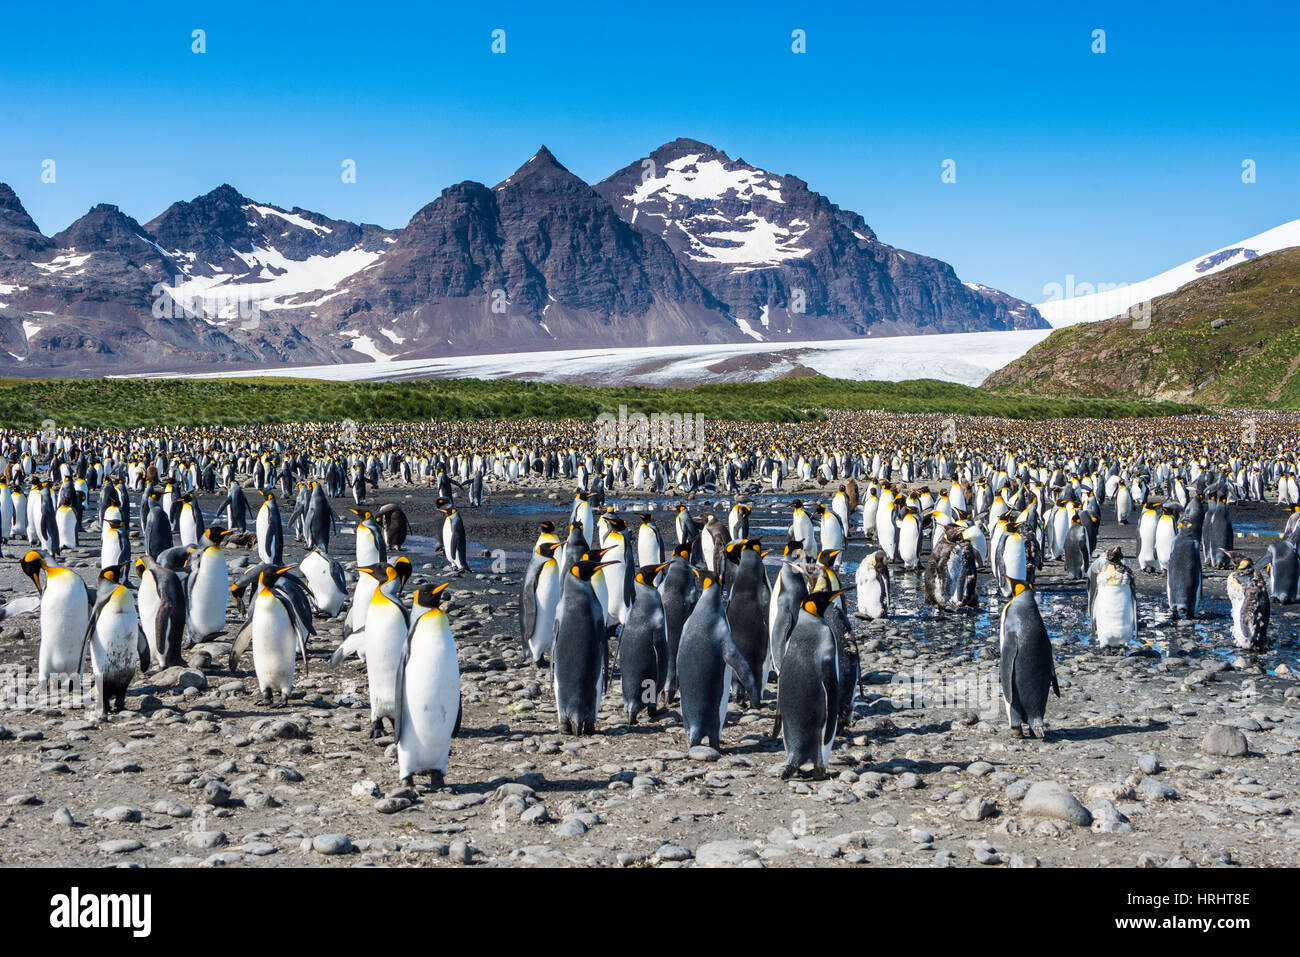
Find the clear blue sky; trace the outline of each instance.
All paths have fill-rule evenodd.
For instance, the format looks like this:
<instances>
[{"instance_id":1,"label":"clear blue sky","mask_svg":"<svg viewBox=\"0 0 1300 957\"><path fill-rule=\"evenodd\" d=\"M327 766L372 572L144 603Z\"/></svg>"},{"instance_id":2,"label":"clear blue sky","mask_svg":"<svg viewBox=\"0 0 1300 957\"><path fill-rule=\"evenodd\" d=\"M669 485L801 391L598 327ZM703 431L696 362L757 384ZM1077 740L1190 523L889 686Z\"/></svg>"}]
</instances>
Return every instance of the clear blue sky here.
<instances>
[{"instance_id":1,"label":"clear blue sky","mask_svg":"<svg viewBox=\"0 0 1300 957\"><path fill-rule=\"evenodd\" d=\"M1038 302L1043 286L1071 274L1090 282L1129 282L1300 216L1300 109L1296 82L1300 20L1295 4L1155 4L981 3L845 4L676 2L375 4L314 2L108 4L71 1L60 5L7 4L0 69L0 181L10 182L45 233L57 232L97 202L114 202L141 221L227 181L254 199L397 228L449 184L468 178L495 184L545 143L574 172L593 183L676 136L691 136L778 173L794 173L838 204L861 213L883 241L948 260L960 275ZM191 54L191 30L206 30L207 53ZM489 52L494 28L506 29L506 54ZM357 161L357 183L339 181L344 158ZM40 182L44 158L57 161L57 183ZM941 184L940 165L956 159L957 183ZM806 30L807 53L790 52L794 28ZM1091 53L1093 29L1105 29L1107 53ZM1241 162L1257 162L1257 183L1241 183Z\"/></svg>"}]
</instances>

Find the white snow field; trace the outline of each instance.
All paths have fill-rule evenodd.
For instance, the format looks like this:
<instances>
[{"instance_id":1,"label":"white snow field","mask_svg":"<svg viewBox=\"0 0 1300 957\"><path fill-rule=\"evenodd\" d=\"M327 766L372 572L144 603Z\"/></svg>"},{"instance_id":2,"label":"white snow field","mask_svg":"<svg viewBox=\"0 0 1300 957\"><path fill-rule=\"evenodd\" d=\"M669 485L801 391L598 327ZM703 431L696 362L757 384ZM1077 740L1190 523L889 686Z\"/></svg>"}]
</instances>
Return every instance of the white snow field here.
<instances>
[{"instance_id":1,"label":"white snow field","mask_svg":"<svg viewBox=\"0 0 1300 957\"><path fill-rule=\"evenodd\" d=\"M205 377L283 376L350 381L435 377L512 378L600 385L629 384L659 386L775 379L789 373L810 370L835 378L896 381L928 377L977 386L988 374L1014 360L1050 333L1050 329L1022 331L890 337L792 343L741 343L634 348L585 349L379 361L200 374Z\"/></svg>"},{"instance_id":2,"label":"white snow field","mask_svg":"<svg viewBox=\"0 0 1300 957\"><path fill-rule=\"evenodd\" d=\"M1194 280L1271 252L1300 245L1300 220L1295 220L1192 260L1145 280L1111 289L1097 290L1090 286L1086 295L1063 296L1035 305L1041 315L1055 328L1107 319L1128 311L1131 307L1169 293ZM1074 283L1074 288L1082 291L1081 284Z\"/></svg>"}]
</instances>

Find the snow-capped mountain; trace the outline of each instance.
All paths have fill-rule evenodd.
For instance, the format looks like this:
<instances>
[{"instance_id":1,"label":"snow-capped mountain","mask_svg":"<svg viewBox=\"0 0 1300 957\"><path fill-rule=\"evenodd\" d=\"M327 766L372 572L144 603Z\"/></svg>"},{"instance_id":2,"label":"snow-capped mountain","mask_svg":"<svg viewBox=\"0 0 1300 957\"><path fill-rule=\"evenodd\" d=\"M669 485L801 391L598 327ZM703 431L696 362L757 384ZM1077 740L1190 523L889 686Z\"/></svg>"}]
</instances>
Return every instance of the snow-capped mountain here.
<instances>
[{"instance_id":1,"label":"snow-capped mountain","mask_svg":"<svg viewBox=\"0 0 1300 957\"><path fill-rule=\"evenodd\" d=\"M1078 283L1071 288L1062 287L1058 297L1039 304L1035 307L1052 326L1057 328L1083 322L1092 322L1115 317L1158 296L1170 293L1195 280L1265 254L1286 248L1300 246L1300 220L1295 220L1189 261L1143 281L1099 290L1089 286L1085 294L1068 295L1080 288Z\"/></svg>"},{"instance_id":2,"label":"snow-capped mountain","mask_svg":"<svg viewBox=\"0 0 1300 957\"><path fill-rule=\"evenodd\" d=\"M545 146L494 189L472 182L456 184L416 214L375 265L361 274L345 295L325 303L320 312L329 327L353 338L357 349L377 358L500 351L503 345L515 351L546 349L558 344L603 346L735 341L743 337L724 309L676 259L667 245L628 226L594 189L562 166Z\"/></svg>"},{"instance_id":3,"label":"snow-capped mountain","mask_svg":"<svg viewBox=\"0 0 1300 957\"><path fill-rule=\"evenodd\" d=\"M630 224L665 241L716 298L725 303L742 331L759 340L800 340L865 335L882 335L1041 328L1045 325L1028 304L979 284L961 282L949 264L883 244L859 214L839 208L794 175L777 176L692 139L677 139L619 171L595 186Z\"/></svg>"},{"instance_id":4,"label":"snow-capped mountain","mask_svg":"<svg viewBox=\"0 0 1300 957\"><path fill-rule=\"evenodd\" d=\"M10 188L0 185L0 366L7 374L95 374L420 359L425 357L564 349L830 340L858 336L1046 328L1032 306L984 286L959 280L950 265L882 244L861 216L837 207L794 176L776 176L696 141L677 139L592 188L543 148L495 188L467 181L448 188L397 231L250 200L229 184L169 208L143 225L114 206L99 205L54 237L43 236Z\"/></svg>"},{"instance_id":5,"label":"snow-capped mountain","mask_svg":"<svg viewBox=\"0 0 1300 957\"><path fill-rule=\"evenodd\" d=\"M178 308L157 285L175 267L141 225L114 206L100 204L55 237L43 237L10 188L0 185L0 365L22 374L50 373L76 375L127 368L173 368L257 361L260 357L199 317Z\"/></svg>"}]
</instances>

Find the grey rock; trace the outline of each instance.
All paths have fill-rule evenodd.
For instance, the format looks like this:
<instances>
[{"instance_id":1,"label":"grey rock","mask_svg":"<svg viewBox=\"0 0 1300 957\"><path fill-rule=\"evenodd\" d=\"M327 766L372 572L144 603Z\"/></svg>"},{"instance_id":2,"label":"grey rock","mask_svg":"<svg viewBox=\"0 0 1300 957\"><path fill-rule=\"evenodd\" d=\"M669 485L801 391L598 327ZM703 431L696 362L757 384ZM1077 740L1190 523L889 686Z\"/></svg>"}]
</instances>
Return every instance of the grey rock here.
<instances>
[{"instance_id":1,"label":"grey rock","mask_svg":"<svg viewBox=\"0 0 1300 957\"><path fill-rule=\"evenodd\" d=\"M695 854L696 865L710 867L736 866L757 858L759 854L751 842L740 840L722 840L708 842L697 847Z\"/></svg>"},{"instance_id":2,"label":"grey rock","mask_svg":"<svg viewBox=\"0 0 1300 957\"><path fill-rule=\"evenodd\" d=\"M1027 817L1044 818L1063 821L1081 827L1089 827L1092 822L1092 814L1065 787L1056 782L1046 781L1032 784L1025 796L1020 811Z\"/></svg>"},{"instance_id":3,"label":"grey rock","mask_svg":"<svg viewBox=\"0 0 1300 957\"><path fill-rule=\"evenodd\" d=\"M1219 724L1209 730L1202 739L1200 747L1204 754L1213 756L1236 757L1245 757L1249 752L1249 747L1247 739L1240 729L1223 724Z\"/></svg>"},{"instance_id":4,"label":"grey rock","mask_svg":"<svg viewBox=\"0 0 1300 957\"><path fill-rule=\"evenodd\" d=\"M311 849L317 853L328 856L352 853L356 848L345 834L319 834L311 840Z\"/></svg>"},{"instance_id":5,"label":"grey rock","mask_svg":"<svg viewBox=\"0 0 1300 957\"><path fill-rule=\"evenodd\" d=\"M998 811L994 803L978 797L973 797L965 804L960 813L961 819L975 822L984 820L991 817Z\"/></svg>"}]
</instances>

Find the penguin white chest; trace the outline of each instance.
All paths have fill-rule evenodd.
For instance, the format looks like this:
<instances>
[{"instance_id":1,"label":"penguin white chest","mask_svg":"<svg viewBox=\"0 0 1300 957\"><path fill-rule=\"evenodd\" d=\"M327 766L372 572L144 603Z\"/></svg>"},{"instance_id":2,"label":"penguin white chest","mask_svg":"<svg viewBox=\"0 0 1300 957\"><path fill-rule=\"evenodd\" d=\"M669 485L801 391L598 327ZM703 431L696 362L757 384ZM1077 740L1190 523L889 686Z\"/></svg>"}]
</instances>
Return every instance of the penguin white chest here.
<instances>
[{"instance_id":1,"label":"penguin white chest","mask_svg":"<svg viewBox=\"0 0 1300 957\"><path fill-rule=\"evenodd\" d=\"M227 604L229 593L229 575L225 557L219 548L211 547L204 551L190 594L190 619L194 630L201 640L224 630Z\"/></svg>"},{"instance_id":2,"label":"penguin white chest","mask_svg":"<svg viewBox=\"0 0 1300 957\"><path fill-rule=\"evenodd\" d=\"M425 615L425 619L436 619L428 623L423 619L417 624L404 670L399 734L396 739L400 777L432 771L445 772L452 735L459 708L460 683L456 649L444 614L436 611Z\"/></svg>"},{"instance_id":3,"label":"penguin white chest","mask_svg":"<svg viewBox=\"0 0 1300 957\"><path fill-rule=\"evenodd\" d=\"M262 589L255 600L252 624L252 646L255 671L262 691L277 691L287 697L292 689L295 665L296 641L292 622L283 603L270 590Z\"/></svg>"},{"instance_id":4,"label":"penguin white chest","mask_svg":"<svg viewBox=\"0 0 1300 957\"><path fill-rule=\"evenodd\" d=\"M49 576L41 603L41 640L38 655L38 679L43 683L52 675L80 674L82 667L80 656L89 619L86 590L75 573L61 569Z\"/></svg>"}]
</instances>

